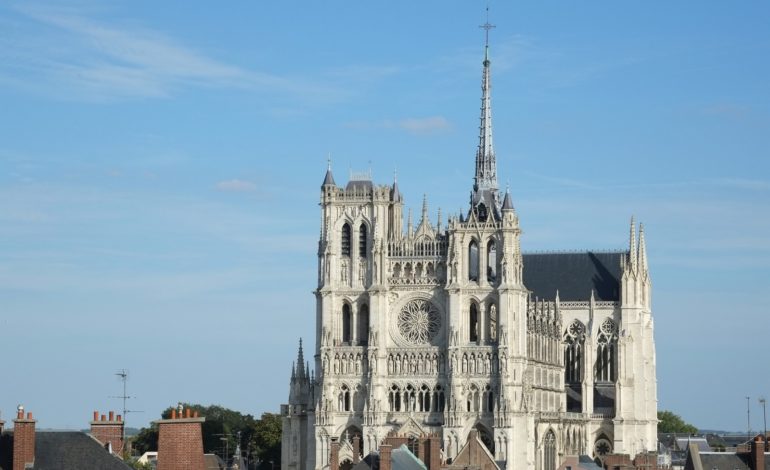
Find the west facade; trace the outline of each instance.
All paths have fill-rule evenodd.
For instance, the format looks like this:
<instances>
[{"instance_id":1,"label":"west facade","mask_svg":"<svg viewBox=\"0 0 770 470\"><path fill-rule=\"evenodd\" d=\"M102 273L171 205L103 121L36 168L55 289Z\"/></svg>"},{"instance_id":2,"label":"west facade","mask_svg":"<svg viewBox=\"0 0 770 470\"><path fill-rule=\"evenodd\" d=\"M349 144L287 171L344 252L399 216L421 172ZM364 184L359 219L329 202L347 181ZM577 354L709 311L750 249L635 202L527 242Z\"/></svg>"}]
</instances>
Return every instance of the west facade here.
<instances>
[{"instance_id":1,"label":"west facade","mask_svg":"<svg viewBox=\"0 0 770 470\"><path fill-rule=\"evenodd\" d=\"M289 403L283 406L282 470L329 470L332 443L339 444L339 468L347 468L354 443L362 456L376 450L390 433L414 437L439 435L443 461L453 460L471 435L478 435L500 467L555 470L567 455L635 454L656 449L657 397L650 282L643 229L631 224L628 250L610 252L522 253L520 222L509 194L499 191L492 133L488 45L483 60L481 122L473 185L468 212L431 223L426 200L416 228L409 213L404 227L403 199L397 184L377 185L366 175L353 175L344 188L337 185L329 167L321 188L321 233L319 242L314 374L305 362L302 346L292 372Z\"/></svg>"}]
</instances>

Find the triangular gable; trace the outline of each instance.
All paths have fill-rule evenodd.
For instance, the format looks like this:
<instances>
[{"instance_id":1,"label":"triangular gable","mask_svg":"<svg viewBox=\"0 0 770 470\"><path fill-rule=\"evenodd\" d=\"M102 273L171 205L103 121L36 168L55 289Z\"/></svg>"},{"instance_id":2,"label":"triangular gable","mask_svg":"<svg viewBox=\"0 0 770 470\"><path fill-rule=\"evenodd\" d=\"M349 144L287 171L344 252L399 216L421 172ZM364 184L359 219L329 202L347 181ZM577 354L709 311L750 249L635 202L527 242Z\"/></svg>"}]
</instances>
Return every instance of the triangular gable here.
<instances>
[{"instance_id":1,"label":"triangular gable","mask_svg":"<svg viewBox=\"0 0 770 470\"><path fill-rule=\"evenodd\" d=\"M351 442L346 440L341 443L339 452L338 457L338 461L341 465L341 463L347 460L353 462L354 460L353 450Z\"/></svg>"},{"instance_id":2,"label":"triangular gable","mask_svg":"<svg viewBox=\"0 0 770 470\"><path fill-rule=\"evenodd\" d=\"M397 435L407 437L420 437L426 434L425 430L410 416L401 426L397 431Z\"/></svg>"},{"instance_id":3,"label":"triangular gable","mask_svg":"<svg viewBox=\"0 0 770 470\"><path fill-rule=\"evenodd\" d=\"M481 470L500 470L500 468L487 448L480 439L476 432L471 432L468 439L448 468L458 468L475 467Z\"/></svg>"}]
</instances>

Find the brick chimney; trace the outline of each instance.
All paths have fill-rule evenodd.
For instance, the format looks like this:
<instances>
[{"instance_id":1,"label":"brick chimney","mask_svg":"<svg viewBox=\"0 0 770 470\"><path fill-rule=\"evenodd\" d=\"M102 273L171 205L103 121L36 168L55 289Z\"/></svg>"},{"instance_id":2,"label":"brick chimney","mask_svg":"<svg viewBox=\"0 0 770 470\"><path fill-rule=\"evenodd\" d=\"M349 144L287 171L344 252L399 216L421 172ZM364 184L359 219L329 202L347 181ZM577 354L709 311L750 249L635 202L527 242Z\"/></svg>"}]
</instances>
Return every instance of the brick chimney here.
<instances>
[{"instance_id":1,"label":"brick chimney","mask_svg":"<svg viewBox=\"0 0 770 470\"><path fill-rule=\"evenodd\" d=\"M429 446L428 457L429 461L427 462L428 470L439 470L441 466L441 442L439 436L436 434L431 434L429 438Z\"/></svg>"},{"instance_id":2,"label":"brick chimney","mask_svg":"<svg viewBox=\"0 0 770 470\"><path fill-rule=\"evenodd\" d=\"M13 463L12 470L24 470L27 464L34 464L35 454L35 426L36 420L34 420L31 412L27 412L26 419L24 415L24 407L20 404L17 409L17 417L14 421L13 456Z\"/></svg>"},{"instance_id":3,"label":"brick chimney","mask_svg":"<svg viewBox=\"0 0 770 470\"><path fill-rule=\"evenodd\" d=\"M335 470L339 468L339 457L340 443L336 439L331 442L330 451L330 461L329 465L331 470Z\"/></svg>"},{"instance_id":4,"label":"brick chimney","mask_svg":"<svg viewBox=\"0 0 770 470\"><path fill-rule=\"evenodd\" d=\"M109 411L108 418L103 415L100 416L98 411L93 411L93 419L90 423L91 435L105 447L109 449L114 455L121 455L123 451L123 447L124 443L123 439L124 423L121 415L115 415L114 411Z\"/></svg>"},{"instance_id":5,"label":"brick chimney","mask_svg":"<svg viewBox=\"0 0 770 470\"><path fill-rule=\"evenodd\" d=\"M360 459L359 451L360 447L360 436L356 435L355 435L352 440L353 456L353 463L354 465L358 463L359 463Z\"/></svg>"},{"instance_id":6,"label":"brick chimney","mask_svg":"<svg viewBox=\"0 0 770 470\"><path fill-rule=\"evenodd\" d=\"M170 419L162 419L155 422L159 428L157 470L205 470L202 433L202 424L206 418L199 417L197 411L193 413L190 409L183 409L181 403L178 408L173 410Z\"/></svg>"},{"instance_id":7,"label":"brick chimney","mask_svg":"<svg viewBox=\"0 0 770 470\"><path fill-rule=\"evenodd\" d=\"M380 456L380 463L379 470L392 470L392 446L387 444L381 445L379 450Z\"/></svg>"},{"instance_id":8,"label":"brick chimney","mask_svg":"<svg viewBox=\"0 0 770 470\"><path fill-rule=\"evenodd\" d=\"M758 435L754 439L751 444L751 457L750 459L752 466L751 465L752 470L765 470L765 457L764 452L765 444L762 436Z\"/></svg>"}]
</instances>

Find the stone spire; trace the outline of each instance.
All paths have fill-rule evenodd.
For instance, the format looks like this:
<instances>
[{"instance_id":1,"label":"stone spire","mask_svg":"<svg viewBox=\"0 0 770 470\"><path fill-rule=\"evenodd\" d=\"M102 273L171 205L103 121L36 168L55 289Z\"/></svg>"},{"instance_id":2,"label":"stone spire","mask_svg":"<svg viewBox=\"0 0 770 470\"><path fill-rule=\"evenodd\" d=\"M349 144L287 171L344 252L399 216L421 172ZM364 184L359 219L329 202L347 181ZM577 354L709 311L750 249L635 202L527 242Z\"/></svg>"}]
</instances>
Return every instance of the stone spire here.
<instances>
[{"instance_id":1,"label":"stone spire","mask_svg":"<svg viewBox=\"0 0 770 470\"><path fill-rule=\"evenodd\" d=\"M302 340L300 337L299 343L298 354L296 364L297 373L296 374L297 378L301 380L305 378L305 363L302 344Z\"/></svg>"},{"instance_id":2,"label":"stone spire","mask_svg":"<svg viewBox=\"0 0 770 470\"><path fill-rule=\"evenodd\" d=\"M496 162L493 144L492 131L491 100L490 92L491 90L491 84L489 52L489 30L495 27L487 22L482 27L486 32L485 51L483 64L481 108L479 142L476 157L476 166L474 182L474 190L498 190L497 184Z\"/></svg>"},{"instance_id":3,"label":"stone spire","mask_svg":"<svg viewBox=\"0 0 770 470\"><path fill-rule=\"evenodd\" d=\"M640 223L639 234L639 239L638 258L639 268L642 273L646 273L648 269L647 261L646 246L644 234L644 226Z\"/></svg>"},{"instance_id":4,"label":"stone spire","mask_svg":"<svg viewBox=\"0 0 770 470\"><path fill-rule=\"evenodd\" d=\"M637 259L638 255L636 242L636 238L635 223L633 215L630 222L629 243L629 252L630 270L635 273L637 270Z\"/></svg>"},{"instance_id":5,"label":"stone spire","mask_svg":"<svg viewBox=\"0 0 770 470\"><path fill-rule=\"evenodd\" d=\"M481 110L479 133L479 142L477 150L473 190L471 196L471 211L476 213L477 220L484 221L489 217L500 220L500 202L498 198L498 185L496 167L496 160L493 143L492 134L491 99L491 78L489 52L489 32L494 26L487 21L481 28L485 29L485 48L483 64Z\"/></svg>"}]
</instances>

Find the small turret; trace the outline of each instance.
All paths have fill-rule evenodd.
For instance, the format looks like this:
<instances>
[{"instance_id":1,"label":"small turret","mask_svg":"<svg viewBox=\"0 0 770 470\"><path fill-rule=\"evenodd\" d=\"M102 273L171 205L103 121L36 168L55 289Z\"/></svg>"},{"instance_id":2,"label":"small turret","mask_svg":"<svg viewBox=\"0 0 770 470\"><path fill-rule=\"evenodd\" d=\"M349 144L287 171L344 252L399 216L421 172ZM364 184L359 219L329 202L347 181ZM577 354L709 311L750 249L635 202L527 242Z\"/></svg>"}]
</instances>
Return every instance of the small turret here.
<instances>
[{"instance_id":1,"label":"small turret","mask_svg":"<svg viewBox=\"0 0 770 470\"><path fill-rule=\"evenodd\" d=\"M507 188L506 192L502 206L502 211L512 211L514 210L510 194L510 190L508 189Z\"/></svg>"},{"instance_id":2,"label":"small turret","mask_svg":"<svg viewBox=\"0 0 770 470\"><path fill-rule=\"evenodd\" d=\"M638 256L639 268L641 273L646 274L648 270L646 248L644 233L644 228L642 224L640 224L639 235L639 241Z\"/></svg>"},{"instance_id":3,"label":"small turret","mask_svg":"<svg viewBox=\"0 0 770 470\"><path fill-rule=\"evenodd\" d=\"M637 273L637 259L638 255L637 251L636 240L635 223L633 215L630 222L629 245L629 267L632 273Z\"/></svg>"},{"instance_id":4,"label":"small turret","mask_svg":"<svg viewBox=\"0 0 770 470\"><path fill-rule=\"evenodd\" d=\"M396 202L400 201L401 197L397 181L397 172L398 171L394 170L394 178L390 194L391 201Z\"/></svg>"},{"instance_id":5,"label":"small turret","mask_svg":"<svg viewBox=\"0 0 770 470\"><path fill-rule=\"evenodd\" d=\"M329 155L327 166L327 172L326 172L324 180L322 184L322 188L329 186L336 186L332 173L331 164L331 158Z\"/></svg>"}]
</instances>

